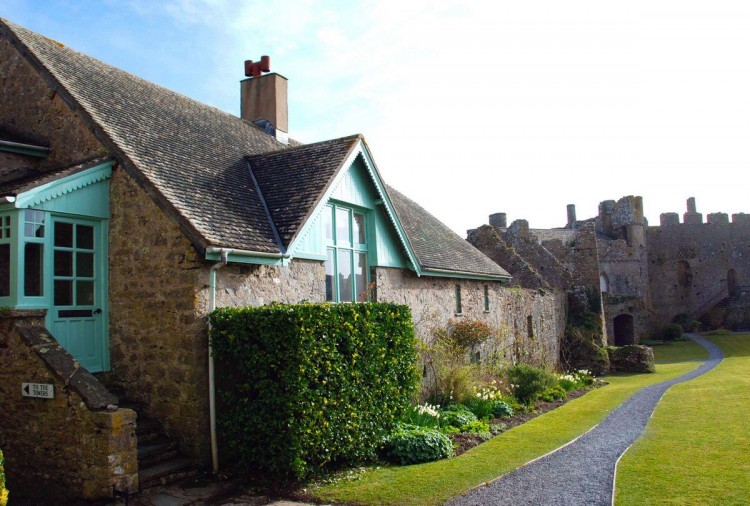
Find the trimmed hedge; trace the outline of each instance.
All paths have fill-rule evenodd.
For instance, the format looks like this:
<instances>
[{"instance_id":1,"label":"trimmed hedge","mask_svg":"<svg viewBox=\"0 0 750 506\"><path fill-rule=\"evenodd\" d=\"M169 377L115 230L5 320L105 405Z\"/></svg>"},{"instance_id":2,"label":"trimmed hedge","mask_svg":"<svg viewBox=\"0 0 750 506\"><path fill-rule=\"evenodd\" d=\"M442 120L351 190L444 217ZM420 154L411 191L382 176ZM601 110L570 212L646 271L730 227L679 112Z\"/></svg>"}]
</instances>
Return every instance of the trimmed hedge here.
<instances>
[{"instance_id":1,"label":"trimmed hedge","mask_svg":"<svg viewBox=\"0 0 750 506\"><path fill-rule=\"evenodd\" d=\"M6 506L8 501L8 495L9 495L8 491L5 487L4 461L3 451L0 448L0 506Z\"/></svg>"},{"instance_id":2,"label":"trimmed hedge","mask_svg":"<svg viewBox=\"0 0 750 506\"><path fill-rule=\"evenodd\" d=\"M418 384L416 343L409 306L384 303L356 303L352 304L276 304L268 306L218 309L210 315L212 348L215 357L218 395L218 428L225 459L238 469L259 471L274 478L302 478L332 462L356 462L375 457L378 446L393 427L396 419L407 408Z\"/></svg>"}]
</instances>

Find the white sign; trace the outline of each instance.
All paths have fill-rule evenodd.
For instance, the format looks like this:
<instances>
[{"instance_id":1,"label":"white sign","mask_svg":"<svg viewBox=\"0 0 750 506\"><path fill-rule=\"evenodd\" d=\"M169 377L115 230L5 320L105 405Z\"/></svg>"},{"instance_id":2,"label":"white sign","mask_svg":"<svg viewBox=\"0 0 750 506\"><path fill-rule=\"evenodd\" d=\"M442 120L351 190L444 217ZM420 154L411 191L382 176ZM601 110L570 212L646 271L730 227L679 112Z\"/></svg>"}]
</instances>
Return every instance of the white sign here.
<instances>
[{"instance_id":1,"label":"white sign","mask_svg":"<svg viewBox=\"0 0 750 506\"><path fill-rule=\"evenodd\" d=\"M52 384L26 383L22 383L22 395L26 397L45 398L50 399L54 398L54 385Z\"/></svg>"}]
</instances>

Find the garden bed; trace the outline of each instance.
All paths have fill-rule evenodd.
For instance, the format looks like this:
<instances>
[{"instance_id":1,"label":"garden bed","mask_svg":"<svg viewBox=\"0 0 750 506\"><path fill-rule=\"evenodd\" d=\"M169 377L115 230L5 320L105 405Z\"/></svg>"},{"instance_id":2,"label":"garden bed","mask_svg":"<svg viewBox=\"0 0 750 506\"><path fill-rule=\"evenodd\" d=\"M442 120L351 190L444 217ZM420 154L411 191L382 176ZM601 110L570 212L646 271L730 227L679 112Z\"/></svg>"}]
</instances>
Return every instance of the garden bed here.
<instances>
[{"instance_id":1,"label":"garden bed","mask_svg":"<svg viewBox=\"0 0 750 506\"><path fill-rule=\"evenodd\" d=\"M493 437L533 419L557 408L569 401L581 397L591 390L591 388L568 392L567 397L564 399L548 402L539 400L535 402L533 410L529 412L516 414L511 417L501 418L495 418L490 420L490 426L501 424L505 426L504 430L493 435ZM457 433L448 436L454 444L455 457L481 444L487 440L477 434L467 433Z\"/></svg>"}]
</instances>

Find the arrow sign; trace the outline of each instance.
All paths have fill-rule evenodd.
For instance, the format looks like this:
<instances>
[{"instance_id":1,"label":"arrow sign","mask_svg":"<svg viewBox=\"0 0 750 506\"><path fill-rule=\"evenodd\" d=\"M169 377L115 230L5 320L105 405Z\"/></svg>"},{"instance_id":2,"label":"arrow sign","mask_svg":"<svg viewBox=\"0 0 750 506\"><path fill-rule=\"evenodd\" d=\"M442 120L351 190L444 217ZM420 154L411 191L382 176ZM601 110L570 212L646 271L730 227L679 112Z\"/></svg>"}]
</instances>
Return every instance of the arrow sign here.
<instances>
[{"instance_id":1,"label":"arrow sign","mask_svg":"<svg viewBox=\"0 0 750 506\"><path fill-rule=\"evenodd\" d=\"M43 398L50 399L54 398L54 384L26 383L22 383L22 393L23 397Z\"/></svg>"}]
</instances>

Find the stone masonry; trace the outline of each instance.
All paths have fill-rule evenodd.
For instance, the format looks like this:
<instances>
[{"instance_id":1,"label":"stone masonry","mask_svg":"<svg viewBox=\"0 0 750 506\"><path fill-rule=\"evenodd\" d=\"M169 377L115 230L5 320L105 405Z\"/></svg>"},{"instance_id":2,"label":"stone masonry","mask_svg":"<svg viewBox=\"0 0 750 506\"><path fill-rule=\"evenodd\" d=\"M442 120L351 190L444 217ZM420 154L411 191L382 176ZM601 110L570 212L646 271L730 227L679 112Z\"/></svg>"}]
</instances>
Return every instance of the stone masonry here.
<instances>
[{"instance_id":1,"label":"stone masonry","mask_svg":"<svg viewBox=\"0 0 750 506\"><path fill-rule=\"evenodd\" d=\"M134 492L138 487L135 424L135 413L128 409L117 409L114 405L118 401L48 335L43 325L44 311L5 311L0 314L0 398L3 404L0 410L0 446L4 450L7 485L15 497L48 502L51 497L60 503L71 500L111 497L113 490ZM22 382L52 384L54 389L54 399L22 397Z\"/></svg>"}]
</instances>

